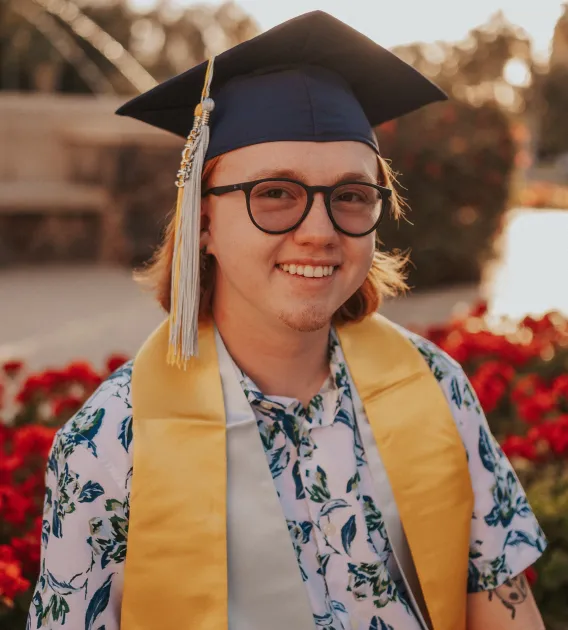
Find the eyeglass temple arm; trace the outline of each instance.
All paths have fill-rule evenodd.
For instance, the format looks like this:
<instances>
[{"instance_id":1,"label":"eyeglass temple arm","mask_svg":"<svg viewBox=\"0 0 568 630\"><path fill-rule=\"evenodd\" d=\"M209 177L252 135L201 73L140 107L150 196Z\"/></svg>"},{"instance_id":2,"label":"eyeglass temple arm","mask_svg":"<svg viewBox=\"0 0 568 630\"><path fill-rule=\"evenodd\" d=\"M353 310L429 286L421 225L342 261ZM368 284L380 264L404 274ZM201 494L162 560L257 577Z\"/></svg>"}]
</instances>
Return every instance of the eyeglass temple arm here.
<instances>
[{"instance_id":1,"label":"eyeglass temple arm","mask_svg":"<svg viewBox=\"0 0 568 630\"><path fill-rule=\"evenodd\" d=\"M218 196L238 190L243 190L242 185L236 184L231 185L216 187L211 188L202 193L202 196L206 196L211 194L217 196Z\"/></svg>"}]
</instances>

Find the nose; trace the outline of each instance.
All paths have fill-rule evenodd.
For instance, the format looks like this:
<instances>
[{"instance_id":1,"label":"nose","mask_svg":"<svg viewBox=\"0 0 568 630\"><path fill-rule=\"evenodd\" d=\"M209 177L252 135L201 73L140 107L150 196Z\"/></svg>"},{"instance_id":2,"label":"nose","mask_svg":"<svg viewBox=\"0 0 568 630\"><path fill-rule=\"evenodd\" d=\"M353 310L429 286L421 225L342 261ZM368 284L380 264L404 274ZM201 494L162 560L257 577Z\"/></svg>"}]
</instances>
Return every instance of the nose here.
<instances>
[{"instance_id":1,"label":"nose","mask_svg":"<svg viewBox=\"0 0 568 630\"><path fill-rule=\"evenodd\" d=\"M329 246L334 245L339 241L339 236L330 219L326 208L323 193L319 192L314 195L313 203L305 219L293 233L295 242L303 245L310 244L320 246Z\"/></svg>"}]
</instances>

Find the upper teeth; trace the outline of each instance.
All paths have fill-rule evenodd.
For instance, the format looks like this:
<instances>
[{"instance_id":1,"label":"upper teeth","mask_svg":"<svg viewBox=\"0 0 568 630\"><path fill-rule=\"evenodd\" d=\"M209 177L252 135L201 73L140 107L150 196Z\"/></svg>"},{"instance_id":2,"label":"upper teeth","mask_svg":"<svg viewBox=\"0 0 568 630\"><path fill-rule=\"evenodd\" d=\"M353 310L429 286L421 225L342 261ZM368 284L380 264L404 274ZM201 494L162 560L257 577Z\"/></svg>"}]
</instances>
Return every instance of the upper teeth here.
<instances>
[{"instance_id":1,"label":"upper teeth","mask_svg":"<svg viewBox=\"0 0 568 630\"><path fill-rule=\"evenodd\" d=\"M314 277L319 278L332 275L335 268L334 266L316 266L306 265L286 264L278 265L282 270L294 275L300 275L306 277Z\"/></svg>"}]
</instances>

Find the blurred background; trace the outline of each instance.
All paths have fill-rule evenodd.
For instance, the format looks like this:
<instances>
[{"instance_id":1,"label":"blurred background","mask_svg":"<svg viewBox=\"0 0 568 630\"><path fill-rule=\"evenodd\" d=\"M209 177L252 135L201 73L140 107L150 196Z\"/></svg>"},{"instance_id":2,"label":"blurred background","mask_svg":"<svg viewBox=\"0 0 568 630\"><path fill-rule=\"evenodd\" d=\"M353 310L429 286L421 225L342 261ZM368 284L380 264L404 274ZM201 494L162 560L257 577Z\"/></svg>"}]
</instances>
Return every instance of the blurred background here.
<instances>
[{"instance_id":1,"label":"blurred background","mask_svg":"<svg viewBox=\"0 0 568 630\"><path fill-rule=\"evenodd\" d=\"M199 3L183 0L4 0L0 1L0 410L0 630L23 628L38 564L43 468L54 430L71 415L107 374L131 356L164 314L131 280L131 270L147 261L159 240L177 191L173 184L183 140L133 121L113 116L114 109L130 97L286 19L313 9L326 10L389 49L442 86L452 98L377 129L383 155L391 161L410 209L405 221L382 223L380 236L386 250L411 250L410 293L382 306L384 314L429 336L464 365L483 404L496 437L513 462L550 541L549 553L528 574L550 629L568 628L568 280L568 4L560 1L478 0L474 3L345 0L268 2L264 0Z\"/></svg>"}]
</instances>

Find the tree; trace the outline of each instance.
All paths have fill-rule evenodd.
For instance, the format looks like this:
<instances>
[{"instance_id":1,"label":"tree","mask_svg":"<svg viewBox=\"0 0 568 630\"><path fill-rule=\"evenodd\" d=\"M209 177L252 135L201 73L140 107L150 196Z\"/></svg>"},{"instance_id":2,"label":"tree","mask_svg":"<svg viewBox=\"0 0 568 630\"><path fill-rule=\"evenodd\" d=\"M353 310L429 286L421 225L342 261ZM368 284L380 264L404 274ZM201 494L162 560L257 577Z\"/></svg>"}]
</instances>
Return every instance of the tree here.
<instances>
[{"instance_id":1,"label":"tree","mask_svg":"<svg viewBox=\"0 0 568 630\"><path fill-rule=\"evenodd\" d=\"M78 0L5 0L0 7L0 89L76 92L106 92L129 93L145 89L203 60L251 37L259 31L256 23L231 1L218 7L201 5L175 10L168 0L158 1L154 9L142 15L130 9L126 0L111 0L87 4Z\"/></svg>"},{"instance_id":2,"label":"tree","mask_svg":"<svg viewBox=\"0 0 568 630\"><path fill-rule=\"evenodd\" d=\"M550 70L542 82L542 106L540 120L540 134L538 146L538 155L543 160L550 161L563 154L568 153L568 13L568 4L565 4L563 13L556 25L554 33L550 63Z\"/></svg>"},{"instance_id":3,"label":"tree","mask_svg":"<svg viewBox=\"0 0 568 630\"><path fill-rule=\"evenodd\" d=\"M433 44L417 44L393 48L395 53L433 80L452 96L474 105L480 105L487 102L494 102L503 108L513 112L524 112L535 69L529 36L524 30L511 24L500 11L491 17L485 24L471 30L465 40L457 43L438 42ZM510 77L511 62L515 64L517 77Z\"/></svg>"}]
</instances>

